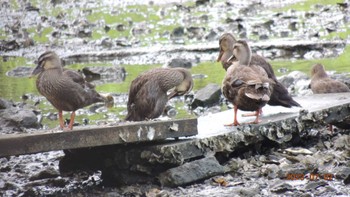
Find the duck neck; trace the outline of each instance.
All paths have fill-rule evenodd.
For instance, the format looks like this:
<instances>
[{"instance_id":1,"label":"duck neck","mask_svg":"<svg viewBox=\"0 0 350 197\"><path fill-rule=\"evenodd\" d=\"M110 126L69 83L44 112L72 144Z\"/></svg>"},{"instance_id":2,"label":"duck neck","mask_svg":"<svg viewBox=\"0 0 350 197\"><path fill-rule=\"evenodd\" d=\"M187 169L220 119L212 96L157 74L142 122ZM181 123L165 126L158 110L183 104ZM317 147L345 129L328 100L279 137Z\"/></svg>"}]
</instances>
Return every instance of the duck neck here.
<instances>
[{"instance_id":1,"label":"duck neck","mask_svg":"<svg viewBox=\"0 0 350 197\"><path fill-rule=\"evenodd\" d=\"M242 48L244 47L238 49L237 59L239 60L240 65L244 65L249 66L251 61L251 50L249 46L245 46L247 47Z\"/></svg>"}]
</instances>

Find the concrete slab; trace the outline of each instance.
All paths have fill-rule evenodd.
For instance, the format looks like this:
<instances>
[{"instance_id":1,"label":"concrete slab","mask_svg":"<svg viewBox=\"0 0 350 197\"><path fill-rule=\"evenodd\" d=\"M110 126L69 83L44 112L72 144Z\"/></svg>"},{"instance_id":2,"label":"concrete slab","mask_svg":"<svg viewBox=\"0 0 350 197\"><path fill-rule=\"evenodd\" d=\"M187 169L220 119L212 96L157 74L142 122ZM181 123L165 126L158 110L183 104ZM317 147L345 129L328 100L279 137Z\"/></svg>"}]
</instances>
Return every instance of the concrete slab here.
<instances>
[{"instance_id":1,"label":"concrete slab","mask_svg":"<svg viewBox=\"0 0 350 197\"><path fill-rule=\"evenodd\" d=\"M85 127L76 127L71 131L48 131L25 134L0 135L0 157L3 156L26 154L49 151L99 146L140 142L163 140L169 138L175 138L196 135L197 133L197 118L192 119L159 121L151 121L137 122L121 123L116 126L106 126L102 127L92 126L87 128Z\"/></svg>"}]
</instances>

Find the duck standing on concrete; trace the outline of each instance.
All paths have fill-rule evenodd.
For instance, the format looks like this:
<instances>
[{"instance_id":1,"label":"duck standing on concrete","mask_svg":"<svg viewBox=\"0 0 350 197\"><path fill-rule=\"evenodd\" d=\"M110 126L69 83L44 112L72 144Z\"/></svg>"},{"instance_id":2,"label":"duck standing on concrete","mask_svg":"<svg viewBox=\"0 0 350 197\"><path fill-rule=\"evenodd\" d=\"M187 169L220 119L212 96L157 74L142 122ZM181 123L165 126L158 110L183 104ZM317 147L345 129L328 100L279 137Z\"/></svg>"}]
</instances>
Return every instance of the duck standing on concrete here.
<instances>
[{"instance_id":1,"label":"duck standing on concrete","mask_svg":"<svg viewBox=\"0 0 350 197\"><path fill-rule=\"evenodd\" d=\"M233 56L234 60L230 59L228 60L233 64L228 67L225 78L224 78L222 87L222 91L224 95L227 99L233 103L234 107L234 122L226 126L236 126L240 124L237 120L237 113L238 109L245 111L255 111L254 116L255 114L256 118L252 123L256 124L260 122L259 117L262 108L269 102L272 91L272 87L274 83L273 80L269 79L265 71L261 67L250 64L251 58L251 54L250 49L248 45L245 41L237 41L233 46Z\"/></svg>"},{"instance_id":2,"label":"duck standing on concrete","mask_svg":"<svg viewBox=\"0 0 350 197\"><path fill-rule=\"evenodd\" d=\"M36 68L32 71L32 76L39 74L36 81L36 86L40 94L47 98L47 99L58 111L60 128L66 130L72 130L73 128L75 113L76 110L87 106L97 102L103 102L107 100L93 89L90 88L92 84L88 84L80 74L72 70L64 69L62 67L61 61L57 54L51 51L47 51L41 55L38 59L38 64ZM62 111L72 111L68 128L65 128L64 124Z\"/></svg>"},{"instance_id":3,"label":"duck standing on concrete","mask_svg":"<svg viewBox=\"0 0 350 197\"><path fill-rule=\"evenodd\" d=\"M327 74L322 64L315 64L311 69L311 82L310 84L312 92L315 94L333 93L350 92L350 90L348 86L344 83L330 78Z\"/></svg>"},{"instance_id":4,"label":"duck standing on concrete","mask_svg":"<svg viewBox=\"0 0 350 197\"><path fill-rule=\"evenodd\" d=\"M125 120L130 121L140 121L152 119L159 117L163 112L166 104L168 100L176 96L180 96L185 94L191 91L193 86L193 82L191 73L187 69L181 68L156 68L140 74L137 78L133 80L130 87L128 100L127 107L128 112L126 116ZM173 89L168 95L167 92L171 89Z\"/></svg>"},{"instance_id":5,"label":"duck standing on concrete","mask_svg":"<svg viewBox=\"0 0 350 197\"><path fill-rule=\"evenodd\" d=\"M267 74L268 78L272 79L274 81L272 94L268 104L272 106L281 106L290 108L294 106L301 107L300 104L295 101L290 95L287 90L277 79L275 75L271 65L262 57L256 54L252 54L250 64L259 66L264 69ZM231 57L233 53L233 46L237 41L231 33L225 33L220 37L219 42L220 50L219 55L217 61L221 61L223 67L226 71L231 64L233 59L229 57ZM248 52L246 48L246 53ZM244 53L244 51L241 52Z\"/></svg>"}]
</instances>

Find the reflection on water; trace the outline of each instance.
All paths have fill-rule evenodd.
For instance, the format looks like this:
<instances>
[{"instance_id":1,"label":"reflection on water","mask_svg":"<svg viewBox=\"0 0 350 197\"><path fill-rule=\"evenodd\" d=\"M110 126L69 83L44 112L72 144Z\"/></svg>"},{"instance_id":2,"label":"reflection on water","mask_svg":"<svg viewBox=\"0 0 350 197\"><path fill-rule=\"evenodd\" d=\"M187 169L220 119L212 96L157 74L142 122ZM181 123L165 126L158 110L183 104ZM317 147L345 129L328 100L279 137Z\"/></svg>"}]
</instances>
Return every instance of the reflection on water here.
<instances>
[{"instance_id":1,"label":"reflection on water","mask_svg":"<svg viewBox=\"0 0 350 197\"><path fill-rule=\"evenodd\" d=\"M36 77L30 77L31 71L35 66L32 60L20 57L1 57L0 76L0 97L17 102L25 101L25 102L33 105L36 104L37 110L41 110L43 118L42 124L45 126L43 127L54 128L58 126L57 115L57 110L53 108L51 104L43 97L38 92L35 85ZM77 117L76 123L85 124L106 124L109 122L115 122L123 118L125 114L128 88L133 78L143 71L153 68L160 65L146 65L140 66L130 65L126 65L124 70L128 73L124 81L115 79L115 81L108 80L103 83L99 83L99 81L93 81L98 92L112 94L115 100L115 107L107 109L102 103L95 104L76 111ZM77 64L66 66L71 69L80 70L86 67L93 68L106 67L107 75L111 75L112 63L87 63L83 64ZM69 118L68 114L64 112L65 118Z\"/></svg>"}]
</instances>

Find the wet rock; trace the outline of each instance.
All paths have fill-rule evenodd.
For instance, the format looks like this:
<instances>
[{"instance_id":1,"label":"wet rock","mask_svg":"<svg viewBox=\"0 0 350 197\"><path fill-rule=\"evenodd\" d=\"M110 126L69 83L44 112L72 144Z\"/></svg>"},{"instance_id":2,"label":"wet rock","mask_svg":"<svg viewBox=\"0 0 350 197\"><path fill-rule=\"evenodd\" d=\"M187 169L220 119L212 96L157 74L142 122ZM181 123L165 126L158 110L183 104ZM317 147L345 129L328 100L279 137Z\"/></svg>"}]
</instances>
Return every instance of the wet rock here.
<instances>
[{"instance_id":1,"label":"wet rock","mask_svg":"<svg viewBox=\"0 0 350 197\"><path fill-rule=\"evenodd\" d=\"M334 147L338 150L346 150L350 151L350 136L348 135L343 135L341 136L334 141Z\"/></svg>"},{"instance_id":2,"label":"wet rock","mask_svg":"<svg viewBox=\"0 0 350 197\"><path fill-rule=\"evenodd\" d=\"M219 103L220 99L221 92L221 88L219 85L215 84L208 84L207 86L197 91L194 97L194 99L191 105L192 108L194 109L198 107L198 106L205 107L209 107L215 104Z\"/></svg>"},{"instance_id":3,"label":"wet rock","mask_svg":"<svg viewBox=\"0 0 350 197\"><path fill-rule=\"evenodd\" d=\"M27 128L38 128L39 126L37 119L37 117L33 111L28 109L18 109L14 107L13 107L2 110L0 110L0 124L6 127L14 127L18 129L21 129L22 127Z\"/></svg>"},{"instance_id":4,"label":"wet rock","mask_svg":"<svg viewBox=\"0 0 350 197\"><path fill-rule=\"evenodd\" d=\"M6 41L2 40L0 42L0 51L10 51L19 49L20 47L19 43L15 40Z\"/></svg>"},{"instance_id":5,"label":"wet rock","mask_svg":"<svg viewBox=\"0 0 350 197\"><path fill-rule=\"evenodd\" d=\"M100 85L106 83L119 83L124 81L126 76L126 71L124 67L116 66L91 66L87 67L84 67L82 70L88 82L94 81L95 85Z\"/></svg>"},{"instance_id":6,"label":"wet rock","mask_svg":"<svg viewBox=\"0 0 350 197\"><path fill-rule=\"evenodd\" d=\"M173 58L175 59L171 59L165 66L167 67L174 68L178 67L183 68L191 68L192 66L192 62L189 60L181 58Z\"/></svg>"},{"instance_id":7,"label":"wet rock","mask_svg":"<svg viewBox=\"0 0 350 197\"><path fill-rule=\"evenodd\" d=\"M304 190L306 190L306 191L319 189L319 187L323 187L329 184L325 181L321 180L319 181L313 181L309 182L305 185Z\"/></svg>"},{"instance_id":8,"label":"wet rock","mask_svg":"<svg viewBox=\"0 0 350 197\"><path fill-rule=\"evenodd\" d=\"M0 98L0 110L3 109L9 108L13 106L13 103L9 101L2 98Z\"/></svg>"},{"instance_id":9,"label":"wet rock","mask_svg":"<svg viewBox=\"0 0 350 197\"><path fill-rule=\"evenodd\" d=\"M88 29L81 29L83 30L79 30L77 33L77 35L79 38L83 38L92 37L92 30Z\"/></svg>"},{"instance_id":10,"label":"wet rock","mask_svg":"<svg viewBox=\"0 0 350 197\"><path fill-rule=\"evenodd\" d=\"M15 68L14 69L7 72L6 75L12 77L28 77L30 76L33 69L33 67L21 66Z\"/></svg>"},{"instance_id":11,"label":"wet rock","mask_svg":"<svg viewBox=\"0 0 350 197\"><path fill-rule=\"evenodd\" d=\"M200 40L203 36L205 31L205 28L203 27L190 27L186 28L186 29L188 33L188 37L191 39L195 38Z\"/></svg>"},{"instance_id":12,"label":"wet rock","mask_svg":"<svg viewBox=\"0 0 350 197\"><path fill-rule=\"evenodd\" d=\"M195 4L196 2L196 6L199 6L208 4L210 1L211 0L196 0Z\"/></svg>"},{"instance_id":13,"label":"wet rock","mask_svg":"<svg viewBox=\"0 0 350 197\"><path fill-rule=\"evenodd\" d=\"M291 185L287 183L286 183L283 181L278 180L278 181L275 182L271 187L271 191L275 193L282 194L280 193L285 193L287 191L293 191L294 189L295 188Z\"/></svg>"},{"instance_id":14,"label":"wet rock","mask_svg":"<svg viewBox=\"0 0 350 197\"><path fill-rule=\"evenodd\" d=\"M219 164L215 157L207 157L202 159L193 161L182 165L178 167L172 168L162 173L158 176L159 182L160 180L161 185L165 186L174 187L182 185L185 185L201 180L220 174L224 173L225 171L224 167Z\"/></svg>"},{"instance_id":15,"label":"wet rock","mask_svg":"<svg viewBox=\"0 0 350 197\"><path fill-rule=\"evenodd\" d=\"M49 168L45 169L34 175L30 177L29 176L29 180L33 181L38 180L50 178L55 178L59 176L60 175L58 171L52 168Z\"/></svg>"},{"instance_id":16,"label":"wet rock","mask_svg":"<svg viewBox=\"0 0 350 197\"><path fill-rule=\"evenodd\" d=\"M175 27L171 33L171 38L176 38L184 36L185 32L185 28L183 27L176 27L176 29Z\"/></svg>"},{"instance_id":17,"label":"wet rock","mask_svg":"<svg viewBox=\"0 0 350 197\"><path fill-rule=\"evenodd\" d=\"M335 178L343 180L347 179L350 175L350 167L338 167L336 172L335 174Z\"/></svg>"},{"instance_id":18,"label":"wet rock","mask_svg":"<svg viewBox=\"0 0 350 197\"><path fill-rule=\"evenodd\" d=\"M209 41L213 41L217 39L218 35L215 31L211 29L209 32L210 33L208 33L204 36L205 40Z\"/></svg>"}]
</instances>

